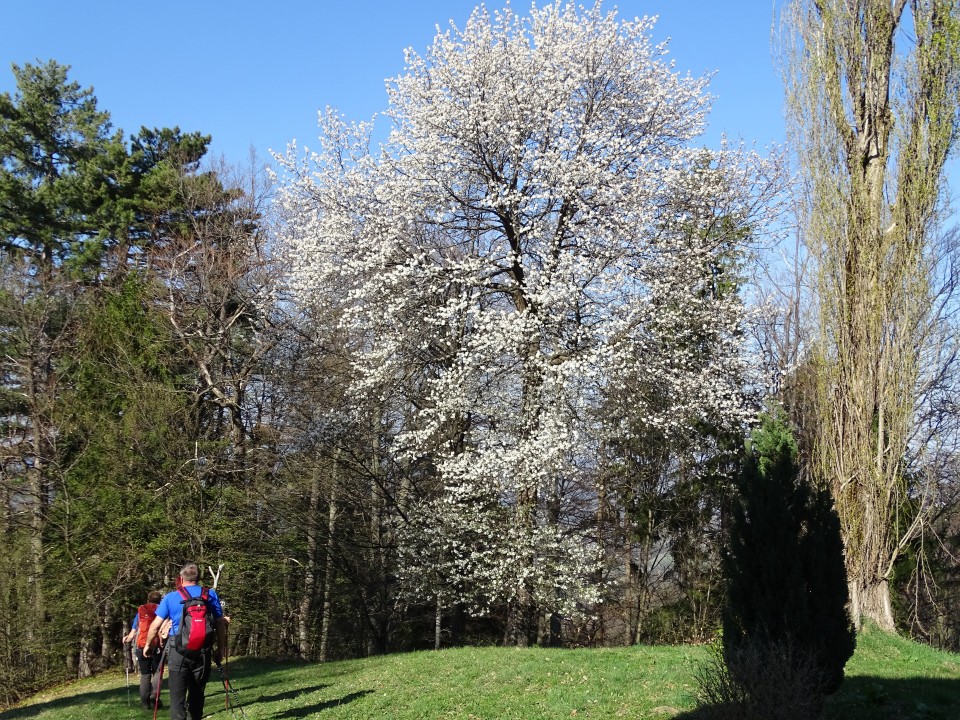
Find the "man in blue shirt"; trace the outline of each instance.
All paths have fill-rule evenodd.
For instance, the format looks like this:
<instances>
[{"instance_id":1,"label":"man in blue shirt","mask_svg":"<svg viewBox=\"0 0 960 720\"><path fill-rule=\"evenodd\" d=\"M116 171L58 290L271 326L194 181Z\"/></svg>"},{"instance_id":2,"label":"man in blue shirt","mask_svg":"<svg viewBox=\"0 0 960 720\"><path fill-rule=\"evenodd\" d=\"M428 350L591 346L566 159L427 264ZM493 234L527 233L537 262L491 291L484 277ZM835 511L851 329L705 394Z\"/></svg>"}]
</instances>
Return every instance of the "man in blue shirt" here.
<instances>
[{"instance_id":1,"label":"man in blue shirt","mask_svg":"<svg viewBox=\"0 0 960 720\"><path fill-rule=\"evenodd\" d=\"M159 632L165 620L170 619L171 623L167 644L167 658L170 712L170 720L186 720L188 707L191 720L201 720L203 713L205 687L210 675L212 654L218 664L227 653L226 640L226 623L219 598L215 590L208 589L207 612L213 615L216 634L216 648L206 647L196 653L178 650L176 640L180 627L185 599L179 589L165 595L156 608L156 615L147 633L145 653L149 650L152 640ZM183 566L179 574L183 591L192 598L200 597L204 589L198 584L199 568L192 562Z\"/></svg>"}]
</instances>

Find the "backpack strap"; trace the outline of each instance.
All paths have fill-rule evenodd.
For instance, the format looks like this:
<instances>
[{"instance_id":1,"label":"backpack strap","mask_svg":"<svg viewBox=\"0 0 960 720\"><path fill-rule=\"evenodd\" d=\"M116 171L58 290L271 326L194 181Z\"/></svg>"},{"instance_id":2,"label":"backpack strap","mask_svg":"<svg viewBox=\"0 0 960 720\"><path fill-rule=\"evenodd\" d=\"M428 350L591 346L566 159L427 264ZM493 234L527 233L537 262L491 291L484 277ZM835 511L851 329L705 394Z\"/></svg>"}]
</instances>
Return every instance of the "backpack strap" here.
<instances>
[{"instance_id":1,"label":"backpack strap","mask_svg":"<svg viewBox=\"0 0 960 720\"><path fill-rule=\"evenodd\" d=\"M209 605L210 603L209 589L205 587L201 586L201 592L199 596L193 596L183 587L177 589L183 599L181 604L197 598L197 597Z\"/></svg>"}]
</instances>

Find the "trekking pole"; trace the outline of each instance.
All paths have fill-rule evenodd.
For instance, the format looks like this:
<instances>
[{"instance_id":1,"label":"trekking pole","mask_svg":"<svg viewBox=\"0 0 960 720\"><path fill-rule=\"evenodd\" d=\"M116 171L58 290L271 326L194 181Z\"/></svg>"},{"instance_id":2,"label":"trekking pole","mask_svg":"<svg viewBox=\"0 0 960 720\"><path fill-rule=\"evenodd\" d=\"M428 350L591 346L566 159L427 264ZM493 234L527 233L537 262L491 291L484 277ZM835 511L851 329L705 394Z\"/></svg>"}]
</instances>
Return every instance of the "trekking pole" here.
<instances>
[{"instance_id":1,"label":"trekking pole","mask_svg":"<svg viewBox=\"0 0 960 720\"><path fill-rule=\"evenodd\" d=\"M159 652L161 653L158 674L156 690L156 696L154 702L154 711L153 720L157 720L157 716L158 712L162 687L163 672L166 663L166 659L168 651L169 635L164 641Z\"/></svg>"},{"instance_id":2,"label":"trekking pole","mask_svg":"<svg viewBox=\"0 0 960 720\"><path fill-rule=\"evenodd\" d=\"M131 705L130 696L130 669L131 663L129 643L124 643L123 647L124 653L124 662L126 678L126 684L128 707Z\"/></svg>"},{"instance_id":3,"label":"trekking pole","mask_svg":"<svg viewBox=\"0 0 960 720\"><path fill-rule=\"evenodd\" d=\"M229 618L224 625L224 629L225 649L223 654L224 670L223 674L227 677L229 676L228 670L229 654ZM227 702L226 693L225 694L225 703ZM221 609L223 609L223 605L221 605Z\"/></svg>"},{"instance_id":4,"label":"trekking pole","mask_svg":"<svg viewBox=\"0 0 960 720\"><path fill-rule=\"evenodd\" d=\"M232 717L247 718L243 705L239 705L240 700L238 691L230 683L223 665L220 661L215 659L215 663L221 677L225 692L226 701L226 706L230 711Z\"/></svg>"}]
</instances>

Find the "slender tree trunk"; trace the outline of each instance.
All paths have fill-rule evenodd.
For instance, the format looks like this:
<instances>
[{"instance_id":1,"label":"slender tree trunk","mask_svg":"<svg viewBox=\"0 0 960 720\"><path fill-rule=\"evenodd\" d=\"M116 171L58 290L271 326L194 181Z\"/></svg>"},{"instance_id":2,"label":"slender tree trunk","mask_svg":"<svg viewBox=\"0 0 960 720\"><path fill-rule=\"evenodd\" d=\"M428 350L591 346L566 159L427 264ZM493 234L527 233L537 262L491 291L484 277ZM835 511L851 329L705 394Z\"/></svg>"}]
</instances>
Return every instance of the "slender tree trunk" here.
<instances>
[{"instance_id":1,"label":"slender tree trunk","mask_svg":"<svg viewBox=\"0 0 960 720\"><path fill-rule=\"evenodd\" d=\"M325 551L323 599L321 622L321 631L319 655L319 661L324 662L328 659L328 642L332 611L332 600L334 565L333 561L334 553L334 543L337 514L337 500L338 470L330 487L328 502L327 539Z\"/></svg>"},{"instance_id":2,"label":"slender tree trunk","mask_svg":"<svg viewBox=\"0 0 960 720\"><path fill-rule=\"evenodd\" d=\"M110 625L110 614L109 607L105 607L100 620L99 626L101 638L101 657L109 661L113 658L115 647L113 634Z\"/></svg>"},{"instance_id":3,"label":"slender tree trunk","mask_svg":"<svg viewBox=\"0 0 960 720\"><path fill-rule=\"evenodd\" d=\"M312 653L311 617L316 593L316 582L319 522L317 516L319 506L320 484L320 470L313 467L308 499L308 510L306 521L307 556L306 557L304 585L298 610L298 625L299 655L302 660L309 660Z\"/></svg>"},{"instance_id":4,"label":"slender tree trunk","mask_svg":"<svg viewBox=\"0 0 960 720\"><path fill-rule=\"evenodd\" d=\"M622 600L622 612L624 627L624 645L629 647L636 643L636 626L639 604L638 581L638 574L635 570L635 564L633 556L633 545L630 539L630 522L625 512L624 522L623 567L625 585Z\"/></svg>"},{"instance_id":5,"label":"slender tree trunk","mask_svg":"<svg viewBox=\"0 0 960 720\"><path fill-rule=\"evenodd\" d=\"M91 631L86 627L82 632L79 642L79 662L77 668L77 677L82 678L91 677L93 673L92 664L92 660L93 650L92 652L93 639Z\"/></svg>"},{"instance_id":6,"label":"slender tree trunk","mask_svg":"<svg viewBox=\"0 0 960 720\"><path fill-rule=\"evenodd\" d=\"M653 527L654 521L652 508L648 508L646 524L647 528L640 552L640 558L635 564L634 576L636 580L637 594L634 629L634 642L639 643L643 635L645 621L649 614L651 603L651 575L653 564Z\"/></svg>"},{"instance_id":7,"label":"slender tree trunk","mask_svg":"<svg viewBox=\"0 0 960 720\"><path fill-rule=\"evenodd\" d=\"M31 575L28 580L30 587L32 612L41 619L44 615L45 603L43 587L45 544L43 538L48 497L48 484L46 476L46 446L43 439L48 431L40 408L43 397L49 385L49 374L35 360L31 360L29 385L30 389L31 417L30 422L32 437L32 461L27 472L31 504L30 511L30 561ZM27 623L26 638L30 643L37 638L34 623Z\"/></svg>"},{"instance_id":8,"label":"slender tree trunk","mask_svg":"<svg viewBox=\"0 0 960 720\"><path fill-rule=\"evenodd\" d=\"M370 655L386 653L389 645L389 590L387 572L387 544L386 501L384 487L386 480L381 474L380 436L383 419L383 408L378 408L371 419L370 436L371 451L369 492L370 506L369 540L370 552L370 579L365 597L365 604L371 635L368 639L367 653Z\"/></svg>"},{"instance_id":9,"label":"slender tree trunk","mask_svg":"<svg viewBox=\"0 0 960 720\"><path fill-rule=\"evenodd\" d=\"M29 471L30 484L30 493L32 497L30 520L30 566L31 572L28 582L30 590L30 601L31 611L38 617L43 618L45 603L42 584L44 563L43 561L45 548L43 538L45 510L44 506L46 490L42 469L43 463L38 457L35 461L36 466ZM27 623L26 632L27 641L32 643L36 638L36 629L40 624Z\"/></svg>"}]
</instances>

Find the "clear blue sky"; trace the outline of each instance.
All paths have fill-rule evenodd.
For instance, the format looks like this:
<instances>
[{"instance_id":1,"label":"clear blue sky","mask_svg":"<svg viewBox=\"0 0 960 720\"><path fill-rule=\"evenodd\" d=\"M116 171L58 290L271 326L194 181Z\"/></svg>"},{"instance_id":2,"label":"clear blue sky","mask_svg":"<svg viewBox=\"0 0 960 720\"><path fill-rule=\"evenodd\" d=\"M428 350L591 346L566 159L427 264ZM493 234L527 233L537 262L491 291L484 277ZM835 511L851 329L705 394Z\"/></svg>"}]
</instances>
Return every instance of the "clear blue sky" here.
<instances>
[{"instance_id":1,"label":"clear blue sky","mask_svg":"<svg viewBox=\"0 0 960 720\"><path fill-rule=\"evenodd\" d=\"M385 78L403 73L403 48L425 51L434 36L437 23L445 29L451 19L461 28L476 3L472 0L347 0L193 1L43 0L0 0L0 92L15 89L9 65L53 59L72 66L71 77L83 86L93 86L100 105L129 136L141 127L177 126L213 135L212 154L243 164L251 147L266 160L270 149L281 150L295 137L300 145L315 146L317 111L329 105L337 108L351 120L366 120L386 106ZM771 54L772 0L729 3L712 0L623 0L603 3L604 10L616 9L621 18L658 14L654 40L670 39L670 54L678 70L696 75L716 71L710 90L717 96L705 142L714 147L721 132L763 146L784 141L781 82ZM531 3L514 1L514 10L525 13ZM485 4L491 10L504 6L502 0Z\"/></svg>"}]
</instances>

